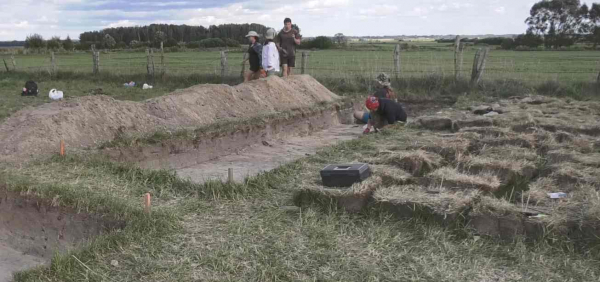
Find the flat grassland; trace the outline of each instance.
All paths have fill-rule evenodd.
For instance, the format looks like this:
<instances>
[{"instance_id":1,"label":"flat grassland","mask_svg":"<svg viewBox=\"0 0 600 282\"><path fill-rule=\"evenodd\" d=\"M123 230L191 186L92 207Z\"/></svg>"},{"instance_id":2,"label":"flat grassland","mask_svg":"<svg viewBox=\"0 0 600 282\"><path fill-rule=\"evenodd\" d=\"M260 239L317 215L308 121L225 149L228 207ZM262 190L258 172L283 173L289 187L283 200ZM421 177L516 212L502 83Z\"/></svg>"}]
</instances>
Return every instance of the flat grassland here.
<instances>
[{"instance_id":1,"label":"flat grassland","mask_svg":"<svg viewBox=\"0 0 600 282\"><path fill-rule=\"evenodd\" d=\"M597 51L506 51L490 45L491 50L486 65L484 79L516 79L532 82L541 82L550 80L566 82L592 82L596 80L600 67ZM347 49L321 50L311 51L306 66L306 72L316 77L338 77L371 76L379 72L394 73L393 44L351 44ZM410 43L408 49L402 51L400 56L402 77L416 77L430 75L454 76L454 54L451 44L429 43ZM167 74L179 75L204 74L221 75L221 57L219 51L188 51L166 52L162 61L159 50L154 52L154 66L156 73L161 73L163 64ZM135 74L147 72L148 58L144 52L116 51L100 53L100 70L116 74ZM91 73L93 64L91 52L84 53L57 53L55 57L57 70ZM40 55L30 54L28 55L16 55L17 68L21 70L46 71L51 70L51 59L49 54ZM238 49L228 53L227 58L228 64L227 75L237 75L241 72L242 51ZM461 76L470 77L475 51L484 46L469 46L464 51ZM296 66L299 72L301 65L301 55L297 53ZM12 65L9 57L5 55L10 69Z\"/></svg>"}]
</instances>

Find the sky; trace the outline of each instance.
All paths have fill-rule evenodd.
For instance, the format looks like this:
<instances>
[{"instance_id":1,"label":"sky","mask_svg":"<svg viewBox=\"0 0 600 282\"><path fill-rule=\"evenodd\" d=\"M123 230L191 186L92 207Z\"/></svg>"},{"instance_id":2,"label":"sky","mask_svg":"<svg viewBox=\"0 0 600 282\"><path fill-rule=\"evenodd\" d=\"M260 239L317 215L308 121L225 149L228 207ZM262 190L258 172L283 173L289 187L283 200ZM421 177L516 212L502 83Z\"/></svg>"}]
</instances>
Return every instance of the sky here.
<instances>
[{"instance_id":1,"label":"sky","mask_svg":"<svg viewBox=\"0 0 600 282\"><path fill-rule=\"evenodd\" d=\"M207 26L228 23L257 23L276 28L282 27L284 17L290 17L301 29L303 36L333 35L340 32L346 35L354 36L413 35L437 35L458 34L465 35L488 34L515 34L522 33L527 29L524 23L535 0L328 0L198 0L194 1L182 0L167 1L157 0L0 0L0 9L5 16L0 23L0 41L11 40L24 40L28 34L38 33L47 38L54 36L78 38L80 33L112 27L144 25L155 23L199 25ZM581 1L590 5L593 1Z\"/></svg>"}]
</instances>

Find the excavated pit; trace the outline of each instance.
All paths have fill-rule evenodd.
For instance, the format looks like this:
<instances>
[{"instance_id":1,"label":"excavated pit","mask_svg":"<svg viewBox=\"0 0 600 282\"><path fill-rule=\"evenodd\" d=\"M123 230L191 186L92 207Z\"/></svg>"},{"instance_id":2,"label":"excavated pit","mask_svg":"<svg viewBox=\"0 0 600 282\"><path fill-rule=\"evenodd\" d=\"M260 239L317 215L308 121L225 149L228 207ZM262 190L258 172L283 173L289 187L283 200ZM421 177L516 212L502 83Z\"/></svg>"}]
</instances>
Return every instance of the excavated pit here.
<instances>
[{"instance_id":1,"label":"excavated pit","mask_svg":"<svg viewBox=\"0 0 600 282\"><path fill-rule=\"evenodd\" d=\"M354 107L352 103L347 103L343 105L335 104L328 108L297 115L293 118L270 119L269 121L255 125L240 125L225 133L206 133L191 140L183 140L167 139L158 144L108 148L103 150L112 160L122 162L134 162L143 168L175 170L179 176L200 183L212 180L220 180L224 181L228 179L228 169L233 169L235 182L241 182L247 177L274 169L284 164L317 152L320 148L356 138L362 133L361 125L355 125L352 114Z\"/></svg>"},{"instance_id":2,"label":"excavated pit","mask_svg":"<svg viewBox=\"0 0 600 282\"><path fill-rule=\"evenodd\" d=\"M91 215L76 213L67 209L53 206L44 201L32 196L24 196L17 193L7 191L0 186L0 282L11 281L13 273L49 263L54 254L59 253L63 254L80 247L93 238L114 229L119 228L120 224L104 220L99 217Z\"/></svg>"}]
</instances>

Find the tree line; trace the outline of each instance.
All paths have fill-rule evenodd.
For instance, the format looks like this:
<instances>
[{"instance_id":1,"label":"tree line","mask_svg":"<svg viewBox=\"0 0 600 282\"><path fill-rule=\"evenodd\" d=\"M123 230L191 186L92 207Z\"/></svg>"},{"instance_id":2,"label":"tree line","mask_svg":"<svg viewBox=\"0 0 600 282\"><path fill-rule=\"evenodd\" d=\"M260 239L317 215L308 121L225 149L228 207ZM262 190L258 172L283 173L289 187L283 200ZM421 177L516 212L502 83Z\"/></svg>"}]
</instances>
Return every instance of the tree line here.
<instances>
[{"instance_id":1,"label":"tree line","mask_svg":"<svg viewBox=\"0 0 600 282\"><path fill-rule=\"evenodd\" d=\"M268 27L260 24L234 24L212 25L207 28L202 26L152 24L147 26L123 27L109 28L98 31L83 32L79 37L79 42L73 42L68 36L64 41L57 37L46 40L39 34L28 35L24 47L36 49L58 49L63 48L67 50L89 50L93 45L98 49L115 49L136 48L159 47L162 41L164 47L208 48L215 47L239 47L241 43L247 42L246 35L252 30L264 36Z\"/></svg>"}]
</instances>

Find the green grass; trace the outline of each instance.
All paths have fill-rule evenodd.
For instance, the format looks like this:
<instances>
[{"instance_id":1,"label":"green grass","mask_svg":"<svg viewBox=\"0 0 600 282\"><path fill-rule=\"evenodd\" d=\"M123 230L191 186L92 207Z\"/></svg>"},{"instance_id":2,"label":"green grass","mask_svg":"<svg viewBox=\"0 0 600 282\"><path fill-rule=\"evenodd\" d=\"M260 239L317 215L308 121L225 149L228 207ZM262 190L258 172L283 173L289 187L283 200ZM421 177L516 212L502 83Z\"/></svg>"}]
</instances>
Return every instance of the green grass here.
<instances>
[{"instance_id":1,"label":"green grass","mask_svg":"<svg viewBox=\"0 0 600 282\"><path fill-rule=\"evenodd\" d=\"M58 158L39 162L23 168L6 168L3 177L11 189L34 191L44 198L68 198L60 204L104 214L123 214L128 223L124 230L100 238L90 245L74 253L55 257L49 267L23 272L16 276L16 281L300 281L566 281L597 281L600 277L597 267L599 257L570 250L568 243L525 243L519 240L509 243L502 243L488 238L475 236L467 230L447 229L418 220L400 221L378 210L351 216L335 209L307 208L292 213L279 207L292 205L292 197L302 176L327 162L350 159L373 152L373 145L396 140L405 133L400 129L377 136L370 136L325 149L312 156L283 166L273 171L251 178L237 190L231 190L227 197L213 197L193 192L200 187L178 179L168 172L153 172L84 157ZM140 195L146 191L153 192L157 207L150 218L142 213ZM229 189L228 184L222 184L214 193ZM109 264L113 260L120 262L118 268ZM81 200L91 197L94 201Z\"/></svg>"},{"instance_id":2,"label":"green grass","mask_svg":"<svg viewBox=\"0 0 600 282\"><path fill-rule=\"evenodd\" d=\"M537 83L549 80L564 82L594 82L600 70L597 58L598 51L541 51L523 52L494 49L490 53L486 66L484 78L489 80L506 79L521 79ZM394 73L393 49L395 44L352 44L346 49L311 51L306 72L316 77L329 77L346 78L358 75L372 77L380 72ZM417 77L434 74L445 76L454 76L454 52L449 44L422 42L410 43L418 48L401 52L401 77ZM188 51L184 52L169 52L164 54L165 73L173 75L188 75L192 73L206 75L220 75L221 70L220 53L216 51ZM144 52L102 52L100 61L101 71L127 75L146 73L147 58ZM57 70L91 73L92 69L91 53L56 54ZM26 71L50 71L51 66L50 54L16 55L17 68ZM236 76L240 73L243 52L236 50L228 53L228 75ZM462 70L462 76L470 77L475 52L480 46L465 49ZM159 52L154 54L154 63L157 74L161 72L162 66ZM298 72L301 65L301 57L298 53L297 60Z\"/></svg>"}]
</instances>

